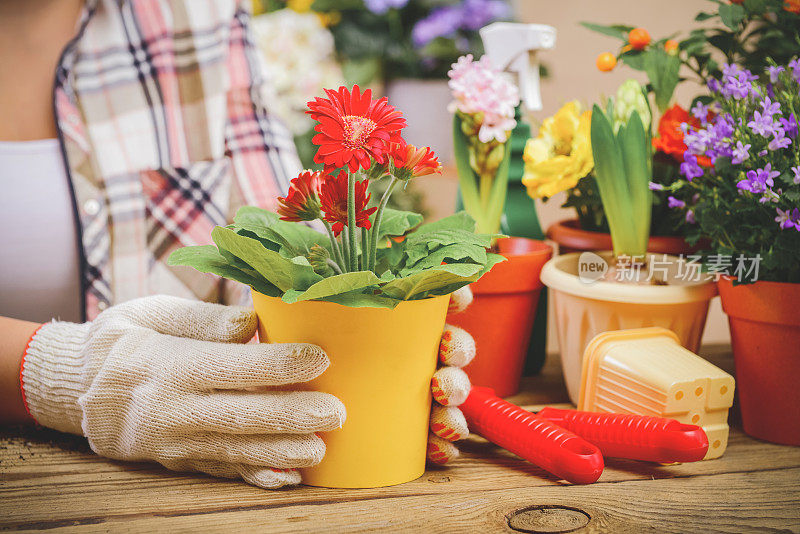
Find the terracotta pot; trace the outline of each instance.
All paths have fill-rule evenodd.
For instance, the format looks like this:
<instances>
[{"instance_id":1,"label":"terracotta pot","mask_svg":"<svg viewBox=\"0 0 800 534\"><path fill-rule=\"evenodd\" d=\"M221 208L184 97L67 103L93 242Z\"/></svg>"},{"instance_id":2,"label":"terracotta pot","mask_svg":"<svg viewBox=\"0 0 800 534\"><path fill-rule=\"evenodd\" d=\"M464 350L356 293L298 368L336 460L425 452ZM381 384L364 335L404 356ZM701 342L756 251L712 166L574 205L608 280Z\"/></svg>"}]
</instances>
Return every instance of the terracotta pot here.
<instances>
[{"instance_id":1,"label":"terracotta pot","mask_svg":"<svg viewBox=\"0 0 800 534\"><path fill-rule=\"evenodd\" d=\"M497 265L477 282L471 285L475 299L463 313L453 315L448 321L467 330L476 341L477 356L465 369L474 385L492 387L500 397L515 394L519 388L519 383L528 347L542 284L539 276L543 265L549 260L552 254L552 248L544 242L522 238L506 238L498 241L499 252L508 260Z\"/></svg>"},{"instance_id":2,"label":"terracotta pot","mask_svg":"<svg viewBox=\"0 0 800 534\"><path fill-rule=\"evenodd\" d=\"M598 334L609 331L658 326L666 328L676 333L683 347L697 353L706 320L710 299L717 295L714 281L681 281L677 258L672 256L664 278L668 285L642 285L603 281L585 282L578 275L580 253L571 253L555 257L544 266L541 276L544 284L549 288L555 314L564 376L571 401L577 405L579 401L584 353L591 340ZM610 252L597 253L607 262L614 255ZM663 256L655 255L651 261L661 262Z\"/></svg>"},{"instance_id":3,"label":"terracotta pot","mask_svg":"<svg viewBox=\"0 0 800 534\"><path fill-rule=\"evenodd\" d=\"M301 470L303 483L315 486L342 488L364 488L393 485L416 479L424 473L431 401L430 382L436 367L439 345L449 300L448 296L402 302L395 309L353 308L329 302L309 301L287 304L280 299L253 292L254 305L259 321L259 339L266 342L305 342L320 345L330 357L330 366L323 374L299 387L333 394L344 403L348 415L341 429L319 433L326 446L326 454L319 465Z\"/></svg>"},{"instance_id":4,"label":"terracotta pot","mask_svg":"<svg viewBox=\"0 0 800 534\"><path fill-rule=\"evenodd\" d=\"M797 311L800 300L800 284L763 281L734 287L730 279L724 277L718 283L723 309L728 315L736 370L737 387L744 431L754 437L779 444L800 445L800 316Z\"/></svg>"},{"instance_id":5,"label":"terracotta pot","mask_svg":"<svg viewBox=\"0 0 800 534\"><path fill-rule=\"evenodd\" d=\"M611 234L607 233L582 230L577 219L570 219L555 223L548 228L547 237L559 244L559 254L565 254L574 252L608 250L612 248ZM683 237L675 236L650 236L648 244L647 252L659 254L668 254L676 256L691 254L698 248L690 246Z\"/></svg>"}]
</instances>

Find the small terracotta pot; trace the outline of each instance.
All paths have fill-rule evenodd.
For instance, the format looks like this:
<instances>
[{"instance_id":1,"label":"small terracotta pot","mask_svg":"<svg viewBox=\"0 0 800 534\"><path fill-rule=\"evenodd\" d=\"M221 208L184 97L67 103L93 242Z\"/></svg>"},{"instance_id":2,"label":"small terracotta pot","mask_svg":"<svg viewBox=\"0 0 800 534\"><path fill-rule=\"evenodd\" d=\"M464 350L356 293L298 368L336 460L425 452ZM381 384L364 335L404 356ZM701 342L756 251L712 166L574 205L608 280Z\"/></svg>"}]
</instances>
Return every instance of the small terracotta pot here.
<instances>
[{"instance_id":1,"label":"small terracotta pot","mask_svg":"<svg viewBox=\"0 0 800 534\"><path fill-rule=\"evenodd\" d=\"M548 228L547 237L559 244L559 253L564 254L576 252L606 250L613 249L611 235L606 233L582 230L577 219L570 219L555 223ZM690 246L682 236L650 236L647 249L649 253L666 254L677 256L690 254L696 251L697 247Z\"/></svg>"},{"instance_id":2,"label":"small terracotta pot","mask_svg":"<svg viewBox=\"0 0 800 534\"><path fill-rule=\"evenodd\" d=\"M519 388L519 383L528 347L542 284L539 277L542 267L552 256L552 248L544 242L523 238L505 238L498 241L499 253L507 258L471 286L475 299L465 312L453 315L448 321L467 330L476 341L477 356L465 369L473 385L492 387L500 397L516 394Z\"/></svg>"},{"instance_id":3,"label":"small terracotta pot","mask_svg":"<svg viewBox=\"0 0 800 534\"><path fill-rule=\"evenodd\" d=\"M800 445L800 316L797 309L800 298L800 284L763 281L734 287L730 278L722 278L718 283L723 309L728 314L736 371L737 387L744 431L754 437L779 444Z\"/></svg>"}]
</instances>

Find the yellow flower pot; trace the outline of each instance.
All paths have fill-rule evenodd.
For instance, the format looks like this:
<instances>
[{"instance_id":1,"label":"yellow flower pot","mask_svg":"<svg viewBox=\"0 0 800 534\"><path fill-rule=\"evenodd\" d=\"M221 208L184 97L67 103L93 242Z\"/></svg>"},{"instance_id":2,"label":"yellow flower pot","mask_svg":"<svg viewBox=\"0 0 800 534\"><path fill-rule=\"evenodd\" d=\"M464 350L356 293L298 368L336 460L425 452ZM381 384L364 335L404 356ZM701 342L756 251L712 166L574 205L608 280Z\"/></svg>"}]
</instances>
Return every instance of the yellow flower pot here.
<instances>
[{"instance_id":1,"label":"yellow flower pot","mask_svg":"<svg viewBox=\"0 0 800 534\"><path fill-rule=\"evenodd\" d=\"M253 292L254 307L259 320L259 337L262 342L305 342L320 345L330 357L331 365L321 376L301 387L331 393L343 402L348 413L343 428L320 434L327 448L323 461L317 466L301 470L303 482L308 485L338 488L363 488L393 485L413 480L424 474L431 399L430 382L436 367L438 349L449 300L448 296L400 303L395 309L353 308L323 301L307 301L291 304Z\"/></svg>"}]
</instances>

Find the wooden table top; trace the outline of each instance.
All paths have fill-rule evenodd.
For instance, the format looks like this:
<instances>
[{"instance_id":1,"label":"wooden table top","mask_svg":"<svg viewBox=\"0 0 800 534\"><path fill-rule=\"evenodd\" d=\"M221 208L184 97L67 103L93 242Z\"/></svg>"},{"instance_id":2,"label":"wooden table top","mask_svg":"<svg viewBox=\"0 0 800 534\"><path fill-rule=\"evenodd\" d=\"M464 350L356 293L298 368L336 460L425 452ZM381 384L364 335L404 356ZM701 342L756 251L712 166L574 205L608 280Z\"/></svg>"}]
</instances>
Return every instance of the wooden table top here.
<instances>
[{"instance_id":1,"label":"wooden table top","mask_svg":"<svg viewBox=\"0 0 800 534\"><path fill-rule=\"evenodd\" d=\"M171 473L155 464L129 463L106 460L91 453L85 439L31 427L0 430L0 529L109 532L216 531L302 532L319 531L492 532L622 532L650 530L658 532L738 532L774 530L800 532L800 448L774 445L749 438L736 428L732 429L727 452L719 459L689 464L663 466L639 462L607 459L605 472L597 483L585 486L568 485L476 436L461 442L462 456L448 468L430 468L420 479L393 487L357 490L338 490L306 487L269 491L235 481L216 479L204 475ZM551 355L541 375L525 379L523 393L509 400L533 409L567 401L558 358ZM710 360L728 371L733 367L728 349L715 347L703 351Z\"/></svg>"}]
</instances>

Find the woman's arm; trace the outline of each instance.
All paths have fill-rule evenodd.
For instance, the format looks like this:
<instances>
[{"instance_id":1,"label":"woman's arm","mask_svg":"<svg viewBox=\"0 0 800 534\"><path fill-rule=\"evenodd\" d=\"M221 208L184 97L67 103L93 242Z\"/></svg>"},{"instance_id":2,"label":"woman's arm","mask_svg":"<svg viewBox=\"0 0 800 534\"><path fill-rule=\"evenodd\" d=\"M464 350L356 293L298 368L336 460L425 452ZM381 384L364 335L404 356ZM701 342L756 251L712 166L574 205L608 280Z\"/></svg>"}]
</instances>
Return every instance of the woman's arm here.
<instances>
[{"instance_id":1,"label":"woman's arm","mask_svg":"<svg viewBox=\"0 0 800 534\"><path fill-rule=\"evenodd\" d=\"M0 317L0 424L7 424L27 422L33 422L25 408L22 398L20 384L20 364L28 342L32 335L40 325L35 323L8 318Z\"/></svg>"}]
</instances>

